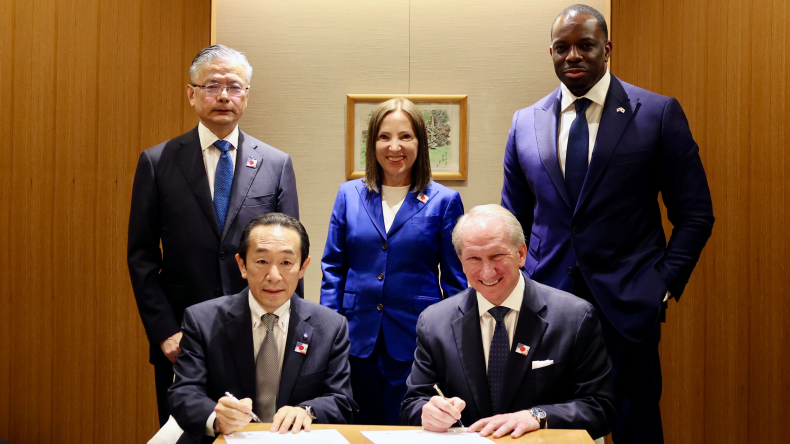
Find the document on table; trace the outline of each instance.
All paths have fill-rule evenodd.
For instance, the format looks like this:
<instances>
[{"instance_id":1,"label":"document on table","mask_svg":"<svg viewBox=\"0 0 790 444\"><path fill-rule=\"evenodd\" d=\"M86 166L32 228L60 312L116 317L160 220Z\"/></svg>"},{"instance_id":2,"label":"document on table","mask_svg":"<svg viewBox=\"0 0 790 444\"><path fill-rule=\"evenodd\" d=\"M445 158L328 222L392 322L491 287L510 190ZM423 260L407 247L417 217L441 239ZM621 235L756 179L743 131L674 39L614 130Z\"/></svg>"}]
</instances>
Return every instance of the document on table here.
<instances>
[{"instance_id":1,"label":"document on table","mask_svg":"<svg viewBox=\"0 0 790 444\"><path fill-rule=\"evenodd\" d=\"M439 433L422 430L377 431L363 431L360 433L375 444L400 444L408 442L410 444L491 444L491 441L482 437L476 433L468 433L465 428L453 428L444 433Z\"/></svg>"},{"instance_id":2,"label":"document on table","mask_svg":"<svg viewBox=\"0 0 790 444\"><path fill-rule=\"evenodd\" d=\"M310 444L314 443L329 444L350 444L337 429L317 429L309 432L302 431L296 434L290 433L281 434L268 431L261 431L239 432L224 436L227 443L260 444Z\"/></svg>"}]
</instances>

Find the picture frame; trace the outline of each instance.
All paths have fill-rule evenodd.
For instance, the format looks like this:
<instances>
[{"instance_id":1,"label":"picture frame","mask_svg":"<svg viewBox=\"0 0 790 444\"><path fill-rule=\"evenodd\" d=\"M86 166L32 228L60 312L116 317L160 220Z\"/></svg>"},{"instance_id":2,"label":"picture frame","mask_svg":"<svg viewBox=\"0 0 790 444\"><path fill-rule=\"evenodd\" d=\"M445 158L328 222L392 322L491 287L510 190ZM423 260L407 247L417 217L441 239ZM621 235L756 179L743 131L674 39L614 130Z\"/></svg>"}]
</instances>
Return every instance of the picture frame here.
<instances>
[{"instance_id":1,"label":"picture frame","mask_svg":"<svg viewBox=\"0 0 790 444\"><path fill-rule=\"evenodd\" d=\"M347 94L346 146L346 176L348 180L364 177L365 167L366 134L371 113L380 103L396 97L404 97L415 103L423 114L429 134L429 146L431 157L432 179L437 180L467 180L467 95L425 95L403 94Z\"/></svg>"}]
</instances>

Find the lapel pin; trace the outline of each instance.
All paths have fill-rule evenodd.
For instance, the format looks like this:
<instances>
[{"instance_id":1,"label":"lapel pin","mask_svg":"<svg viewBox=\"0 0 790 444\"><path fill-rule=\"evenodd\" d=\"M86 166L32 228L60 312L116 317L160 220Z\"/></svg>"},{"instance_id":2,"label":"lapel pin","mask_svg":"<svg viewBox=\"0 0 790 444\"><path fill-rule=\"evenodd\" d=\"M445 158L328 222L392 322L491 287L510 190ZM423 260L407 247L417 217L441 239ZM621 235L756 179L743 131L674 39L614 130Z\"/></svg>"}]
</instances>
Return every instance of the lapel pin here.
<instances>
[{"instance_id":1,"label":"lapel pin","mask_svg":"<svg viewBox=\"0 0 790 444\"><path fill-rule=\"evenodd\" d=\"M254 157L250 156L247 161L246 164L247 167L255 169L257 165L257 161Z\"/></svg>"},{"instance_id":2,"label":"lapel pin","mask_svg":"<svg viewBox=\"0 0 790 444\"><path fill-rule=\"evenodd\" d=\"M308 344L297 342L296 346L294 351L302 354L306 354L308 348Z\"/></svg>"},{"instance_id":3,"label":"lapel pin","mask_svg":"<svg viewBox=\"0 0 790 444\"><path fill-rule=\"evenodd\" d=\"M429 198L427 195L420 193L417 197L418 200L424 204L425 204L428 202Z\"/></svg>"},{"instance_id":4,"label":"lapel pin","mask_svg":"<svg viewBox=\"0 0 790 444\"><path fill-rule=\"evenodd\" d=\"M304 333L303 336L303 338L307 339L308 338L308 334L306 333Z\"/></svg>"},{"instance_id":5,"label":"lapel pin","mask_svg":"<svg viewBox=\"0 0 790 444\"><path fill-rule=\"evenodd\" d=\"M625 111L623 107L618 107L620 108L617 108L616 112L621 113L625 113Z\"/></svg>"},{"instance_id":6,"label":"lapel pin","mask_svg":"<svg viewBox=\"0 0 790 444\"><path fill-rule=\"evenodd\" d=\"M520 343L519 342L516 349L515 352L524 356L527 356L530 349L530 347Z\"/></svg>"}]
</instances>

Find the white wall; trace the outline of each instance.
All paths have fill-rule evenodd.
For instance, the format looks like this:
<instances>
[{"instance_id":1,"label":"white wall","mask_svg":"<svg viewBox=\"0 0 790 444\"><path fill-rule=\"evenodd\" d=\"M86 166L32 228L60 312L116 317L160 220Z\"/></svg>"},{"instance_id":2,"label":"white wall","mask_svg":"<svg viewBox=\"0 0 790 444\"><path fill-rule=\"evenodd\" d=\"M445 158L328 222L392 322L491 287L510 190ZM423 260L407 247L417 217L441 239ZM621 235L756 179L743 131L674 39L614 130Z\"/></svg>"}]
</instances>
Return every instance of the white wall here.
<instances>
[{"instance_id":1,"label":"white wall","mask_svg":"<svg viewBox=\"0 0 790 444\"><path fill-rule=\"evenodd\" d=\"M517 109L530 105L559 86L548 54L550 25L557 14L573 1L387 0L304 0L298 1L216 0L216 42L246 52L254 69L251 96L241 127L252 135L292 155L297 178L301 218L310 236L312 262L306 276L306 298L318 301L321 277L320 266L332 206L339 185L345 180L345 128L346 94L468 94L468 111L469 170L468 181L442 182L461 193L466 210L476 205L499 202L502 183L502 156L512 116ZM606 15L608 0L586 2Z\"/></svg>"}]
</instances>

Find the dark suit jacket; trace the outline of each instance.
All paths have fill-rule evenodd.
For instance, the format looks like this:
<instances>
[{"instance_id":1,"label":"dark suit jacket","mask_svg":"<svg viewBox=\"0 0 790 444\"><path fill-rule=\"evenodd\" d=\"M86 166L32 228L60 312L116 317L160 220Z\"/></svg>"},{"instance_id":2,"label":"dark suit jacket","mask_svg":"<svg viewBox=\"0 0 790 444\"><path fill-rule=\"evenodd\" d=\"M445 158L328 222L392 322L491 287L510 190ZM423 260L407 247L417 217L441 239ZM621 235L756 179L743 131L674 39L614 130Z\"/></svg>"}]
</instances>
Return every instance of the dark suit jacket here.
<instances>
[{"instance_id":1,"label":"dark suit jacket","mask_svg":"<svg viewBox=\"0 0 790 444\"><path fill-rule=\"evenodd\" d=\"M533 280L570 292L575 279L571 275L576 264L605 315L625 338L635 342L643 341L657 324L666 290L679 298L710 235L714 219L710 194L704 170L686 118L677 100L655 94L620 81L612 76L589 169L576 208L571 208L557 154L557 129L561 99L560 87L536 104L515 113L505 152L502 205L513 212L524 228L529 247L525 270ZM659 192L667 209L668 218L674 227L668 245L664 234L658 200Z\"/></svg>"},{"instance_id":2,"label":"dark suit jacket","mask_svg":"<svg viewBox=\"0 0 790 444\"><path fill-rule=\"evenodd\" d=\"M381 194L369 191L360 178L340 185L331 218L327 240L321 264L323 275L321 295L321 304L341 313L348 319L352 345L350 355L362 358L368 357L372 352L380 331L383 330L388 353L399 361L412 361L414 354L416 336L415 327L418 315L427 307L468 287L460 262L452 244L451 235L457 219L463 214L463 207L459 193L432 181L424 194L428 199L424 202L420 201L416 193L409 191L388 232L384 228ZM383 305L383 310L378 310L377 305Z\"/></svg>"},{"instance_id":3,"label":"dark suit jacket","mask_svg":"<svg viewBox=\"0 0 790 444\"><path fill-rule=\"evenodd\" d=\"M418 345L411 374L407 381L408 389L400 411L403 425L421 425L421 408L436 393L432 385L437 383L447 397L460 397L466 402L461 421L468 426L482 418L539 407L547 412L548 428L585 429L595 438L608 434L616 415L610 371L612 367L605 348L597 315L591 304L567 293L534 282L525 277L524 297L508 359L505 380L507 385L498 408L492 409L483 349L476 292L472 288L426 309L418 321ZM553 360L555 364L532 370L532 363L539 360ZM529 346L529 353L525 356L514 352L519 343Z\"/></svg>"},{"instance_id":4,"label":"dark suit jacket","mask_svg":"<svg viewBox=\"0 0 790 444\"><path fill-rule=\"evenodd\" d=\"M255 399L255 369L251 314L247 290L235 295L219 298L186 309L182 329L184 334L181 344L181 351L174 366L175 380L168 392L168 405L173 416L192 441L199 442L205 433L206 422L220 398L228 391L240 399L248 398ZM335 312L294 295L291 299L290 316L276 407L310 405L314 410L317 423L345 424L350 422L357 407L353 400L349 377L350 369L348 362L349 341L347 320ZM302 354L295 351L297 341L308 344L307 354Z\"/></svg>"},{"instance_id":5,"label":"dark suit jacket","mask_svg":"<svg viewBox=\"0 0 790 444\"><path fill-rule=\"evenodd\" d=\"M282 212L298 218L298 204L294 171L288 155L240 131L234 176L224 231L220 233L196 128L187 133L144 151L140 156L133 186L129 225L127 260L132 284L138 307L151 347L151 363L168 362L158 344L179 331L184 308L220 296L239 292L247 286L234 259L243 229L256 216L271 212ZM257 168L250 168L245 165L250 156L257 160Z\"/></svg>"}]
</instances>

